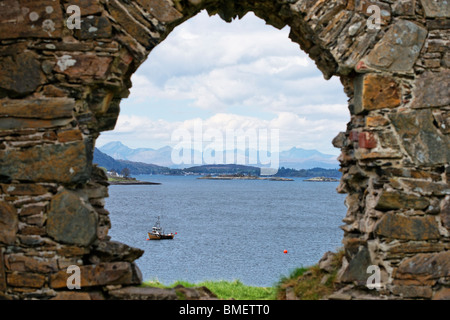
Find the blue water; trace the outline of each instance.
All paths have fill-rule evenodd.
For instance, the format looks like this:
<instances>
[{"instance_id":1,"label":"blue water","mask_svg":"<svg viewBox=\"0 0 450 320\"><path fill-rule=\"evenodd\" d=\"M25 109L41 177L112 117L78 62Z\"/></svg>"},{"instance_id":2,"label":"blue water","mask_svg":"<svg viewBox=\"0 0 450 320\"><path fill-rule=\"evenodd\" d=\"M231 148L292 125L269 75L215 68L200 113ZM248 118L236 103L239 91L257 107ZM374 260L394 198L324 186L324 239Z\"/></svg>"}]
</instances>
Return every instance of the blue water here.
<instances>
[{"instance_id":1,"label":"blue water","mask_svg":"<svg viewBox=\"0 0 450 320\"><path fill-rule=\"evenodd\" d=\"M344 200L345 196L336 192L337 182L307 182L300 178L294 181L228 180L200 180L192 176L152 176L140 175L137 179L163 183L159 185L110 186L106 207L109 211L112 224L109 234L113 239L144 250L144 255L136 261L142 273L144 281L157 280L168 285L179 279L195 283L204 280L240 280L247 285L270 286L297 267L313 265L329 250L333 251L342 246L343 231L339 228L346 211ZM177 233L174 240L147 241L147 233L153 225L157 216L161 216L161 223L166 232Z\"/></svg>"}]
</instances>

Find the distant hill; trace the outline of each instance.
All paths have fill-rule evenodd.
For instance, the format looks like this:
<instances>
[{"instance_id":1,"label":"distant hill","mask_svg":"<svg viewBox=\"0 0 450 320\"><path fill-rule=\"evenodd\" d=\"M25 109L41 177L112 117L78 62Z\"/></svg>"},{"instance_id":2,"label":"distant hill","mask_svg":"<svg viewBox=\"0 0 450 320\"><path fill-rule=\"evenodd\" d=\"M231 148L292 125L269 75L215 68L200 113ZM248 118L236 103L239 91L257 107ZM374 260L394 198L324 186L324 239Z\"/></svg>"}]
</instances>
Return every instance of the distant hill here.
<instances>
[{"instance_id":1,"label":"distant hill","mask_svg":"<svg viewBox=\"0 0 450 320\"><path fill-rule=\"evenodd\" d=\"M231 174L242 173L254 175L260 175L261 168L257 167L240 165L230 164L223 164L221 165L209 165L197 166L184 169L183 171L188 172L206 174Z\"/></svg>"},{"instance_id":2,"label":"distant hill","mask_svg":"<svg viewBox=\"0 0 450 320\"><path fill-rule=\"evenodd\" d=\"M223 165L210 165L196 166L183 169L176 169L150 164L139 162L135 162L127 160L117 160L95 148L94 151L94 158L93 162L109 170L114 170L119 173L125 168L129 168L131 175L148 174L179 175L192 174L235 174L240 173L250 175L260 175L260 168L258 167L231 164ZM275 176L282 177L314 177L318 176L329 177L340 177L341 173L336 169L326 169L322 168L304 169L299 170L293 169L282 168L280 168Z\"/></svg>"},{"instance_id":3,"label":"distant hill","mask_svg":"<svg viewBox=\"0 0 450 320\"><path fill-rule=\"evenodd\" d=\"M159 149L141 148L132 149L117 140L106 144L98 149L102 152L116 159L135 161L154 164L172 168L183 168L187 166L183 164L177 165L172 162L172 148L168 146ZM279 166L281 167L297 169L308 169L318 167L328 169L335 169L339 168L339 164L337 160L337 156L322 153L316 150L309 150L295 147L279 153ZM251 164L252 166L261 167L261 165L255 164ZM233 152L237 153L237 149ZM246 154L248 154L248 150L246 150Z\"/></svg>"},{"instance_id":4,"label":"distant hill","mask_svg":"<svg viewBox=\"0 0 450 320\"><path fill-rule=\"evenodd\" d=\"M160 166L153 164L149 164L140 162L136 162L125 160L117 160L106 154L102 152L97 148L95 148L93 162L104 168L108 170L114 170L120 173L124 168L128 168L131 174L135 175L142 174L182 174L182 172L178 170L174 170L166 167Z\"/></svg>"}]
</instances>

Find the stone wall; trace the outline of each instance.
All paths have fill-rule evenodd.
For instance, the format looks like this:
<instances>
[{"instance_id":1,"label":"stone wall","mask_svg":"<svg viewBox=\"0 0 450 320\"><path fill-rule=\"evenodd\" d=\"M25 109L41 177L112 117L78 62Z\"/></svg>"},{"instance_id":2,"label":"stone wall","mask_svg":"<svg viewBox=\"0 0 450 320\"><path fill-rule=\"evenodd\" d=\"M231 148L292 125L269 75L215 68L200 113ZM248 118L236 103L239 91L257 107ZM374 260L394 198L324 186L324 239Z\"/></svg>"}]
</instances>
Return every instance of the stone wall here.
<instances>
[{"instance_id":1,"label":"stone wall","mask_svg":"<svg viewBox=\"0 0 450 320\"><path fill-rule=\"evenodd\" d=\"M152 50L175 27L204 9L228 22L251 11L275 28L290 27L290 38L314 60L326 79L338 75L349 98L350 121L345 132L339 133L332 143L343 151L339 157L343 175L338 191L347 194L346 203L348 211L343 220L345 258L339 274L340 298L450 298L450 166L450 104L449 79L450 7L447 1L409 0L297 0L135 0L0 0L0 297L20 299L77 298L81 299L130 298L133 291L144 298L145 293L132 287L143 280L134 262L143 252L111 240L108 234L110 223L103 201L108 195L107 180L102 171L92 165L93 147L100 132L114 128L119 112L120 99L128 96L131 76ZM69 291L66 285L69 265L79 265L82 277L81 290ZM382 287L378 290L367 290L366 283L370 264L381 269ZM366 11L371 4L381 9L380 28L370 29L372 14ZM66 9L71 5L78 5L81 13L81 28L71 29L74 14Z\"/></svg>"}]
</instances>

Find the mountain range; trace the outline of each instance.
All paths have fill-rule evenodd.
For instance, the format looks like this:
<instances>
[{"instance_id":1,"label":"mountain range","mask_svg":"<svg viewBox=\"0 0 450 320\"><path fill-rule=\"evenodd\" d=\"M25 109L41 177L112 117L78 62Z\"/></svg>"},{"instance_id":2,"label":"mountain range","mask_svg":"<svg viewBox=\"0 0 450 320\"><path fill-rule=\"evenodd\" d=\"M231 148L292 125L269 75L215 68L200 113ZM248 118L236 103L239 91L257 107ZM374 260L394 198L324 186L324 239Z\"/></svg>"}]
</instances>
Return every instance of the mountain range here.
<instances>
[{"instance_id":1,"label":"mountain range","mask_svg":"<svg viewBox=\"0 0 450 320\"><path fill-rule=\"evenodd\" d=\"M177 165L172 162L172 148L168 146L163 147L159 149L145 148L138 148L134 149L129 147L118 141L114 141L104 145L98 149L103 153L117 160L121 160L137 162L172 168L185 168L189 166L185 164ZM290 149L279 153L279 167L297 169L308 169L318 167L328 169L335 169L339 168L339 164L337 160L337 156L322 153L316 150L310 150L294 147ZM195 156L201 156L200 152L194 151L190 152ZM256 164L250 164L261 168L264 165ZM247 157L250 151L246 150ZM236 155L238 150L234 150Z\"/></svg>"}]
</instances>

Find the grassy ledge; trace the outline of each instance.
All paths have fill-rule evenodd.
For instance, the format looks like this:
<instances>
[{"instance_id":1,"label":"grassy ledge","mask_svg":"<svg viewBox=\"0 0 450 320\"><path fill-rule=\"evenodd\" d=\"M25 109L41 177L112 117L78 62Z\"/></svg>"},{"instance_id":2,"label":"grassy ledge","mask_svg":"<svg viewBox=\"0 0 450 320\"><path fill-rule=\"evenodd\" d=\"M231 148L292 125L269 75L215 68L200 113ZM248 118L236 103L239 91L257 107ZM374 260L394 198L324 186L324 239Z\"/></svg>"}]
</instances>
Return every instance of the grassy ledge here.
<instances>
[{"instance_id":1,"label":"grassy ledge","mask_svg":"<svg viewBox=\"0 0 450 320\"><path fill-rule=\"evenodd\" d=\"M277 295L276 292L276 288L272 287L262 287L248 286L237 280L231 281L220 280L216 281L205 281L193 284L185 281L178 281L168 286L164 285L157 281L148 281L143 283L142 286L165 288L172 288L178 285L181 285L188 288L197 287L201 287L203 286L207 288L216 295L219 299L228 300L232 299L239 300L275 300Z\"/></svg>"},{"instance_id":2,"label":"grassy ledge","mask_svg":"<svg viewBox=\"0 0 450 320\"><path fill-rule=\"evenodd\" d=\"M223 280L211 281L205 281L197 283L191 283L184 281L177 281L170 285L165 285L157 281L148 281L143 283L142 286L147 287L154 287L167 289L176 287L180 285L187 288L205 287L215 294L219 299L228 300L319 300L336 291L336 277L341 265L345 251L341 250L334 255L330 265L331 268L326 271L322 269L317 265L309 267L303 267L295 269L287 276L283 276L275 286L271 287L258 287L245 285L240 280L228 281ZM180 296L181 300L184 297Z\"/></svg>"}]
</instances>

